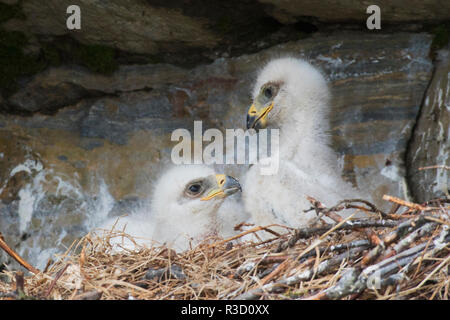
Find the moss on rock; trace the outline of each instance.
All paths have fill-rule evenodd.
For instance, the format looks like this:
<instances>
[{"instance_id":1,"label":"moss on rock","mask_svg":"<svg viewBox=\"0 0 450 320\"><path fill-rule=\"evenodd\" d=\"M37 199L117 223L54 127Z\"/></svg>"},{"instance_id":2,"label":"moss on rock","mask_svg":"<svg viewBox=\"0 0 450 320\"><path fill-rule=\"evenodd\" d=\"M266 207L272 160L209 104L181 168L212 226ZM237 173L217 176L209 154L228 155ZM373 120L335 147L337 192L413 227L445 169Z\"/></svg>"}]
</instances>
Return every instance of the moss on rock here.
<instances>
[{"instance_id":1,"label":"moss on rock","mask_svg":"<svg viewBox=\"0 0 450 320\"><path fill-rule=\"evenodd\" d=\"M7 97L17 90L17 81L19 77L32 75L44 69L45 67L45 62L41 60L40 56L35 54L29 54L25 53L24 49L28 44L28 39L24 33L16 31L7 31L0 28L0 90L3 95Z\"/></svg>"},{"instance_id":2,"label":"moss on rock","mask_svg":"<svg viewBox=\"0 0 450 320\"><path fill-rule=\"evenodd\" d=\"M87 68L91 71L108 75L118 69L119 65L116 55L116 50L111 47L100 45L85 45L67 37L61 38L57 38L50 42L40 42L40 53L26 53L26 49L29 44L27 37L24 33L16 31L8 31L0 28L0 92L4 97L8 97L18 90L18 80L22 77L31 76L46 69L48 66L58 66L69 63L83 66Z\"/></svg>"},{"instance_id":3,"label":"moss on rock","mask_svg":"<svg viewBox=\"0 0 450 320\"><path fill-rule=\"evenodd\" d=\"M19 1L17 4L11 5L0 2L0 23L4 22L13 18L24 19L25 19L25 15L22 11L21 4Z\"/></svg>"},{"instance_id":4,"label":"moss on rock","mask_svg":"<svg viewBox=\"0 0 450 320\"><path fill-rule=\"evenodd\" d=\"M442 49L443 48L448 45L448 44L450 40L450 24L442 24L437 26L431 31L435 35L434 36L430 49L430 53L433 58L434 55L436 50Z\"/></svg>"},{"instance_id":5,"label":"moss on rock","mask_svg":"<svg viewBox=\"0 0 450 320\"><path fill-rule=\"evenodd\" d=\"M19 77L24 76L31 75L42 70L45 66L38 55L25 53L25 49L28 44L27 36L23 33L18 31L8 31L0 27L0 93L6 97L7 97L17 90L17 81ZM0 3L0 24L14 18L19 19L25 19L26 17L22 11L20 0L17 4L11 4Z\"/></svg>"},{"instance_id":6,"label":"moss on rock","mask_svg":"<svg viewBox=\"0 0 450 320\"><path fill-rule=\"evenodd\" d=\"M75 61L92 71L105 74L112 74L118 68L118 64L116 60L116 53L114 48L102 45L87 45L81 44L75 48L74 57Z\"/></svg>"}]
</instances>

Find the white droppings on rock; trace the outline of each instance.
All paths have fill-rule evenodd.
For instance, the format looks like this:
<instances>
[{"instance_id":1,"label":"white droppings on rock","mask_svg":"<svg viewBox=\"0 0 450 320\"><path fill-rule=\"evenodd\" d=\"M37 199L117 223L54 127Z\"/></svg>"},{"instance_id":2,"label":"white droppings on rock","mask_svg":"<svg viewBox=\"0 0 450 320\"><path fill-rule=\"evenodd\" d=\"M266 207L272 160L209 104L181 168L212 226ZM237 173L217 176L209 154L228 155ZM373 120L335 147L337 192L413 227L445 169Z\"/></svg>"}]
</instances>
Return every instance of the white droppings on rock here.
<instances>
[{"instance_id":1,"label":"white droppings on rock","mask_svg":"<svg viewBox=\"0 0 450 320\"><path fill-rule=\"evenodd\" d=\"M32 217L34 209L34 204L36 199L31 189L31 185L27 185L27 186L19 191L19 196L20 198L18 211L19 219L19 228L20 232L24 232L26 229Z\"/></svg>"},{"instance_id":2,"label":"white droppings on rock","mask_svg":"<svg viewBox=\"0 0 450 320\"><path fill-rule=\"evenodd\" d=\"M444 225L442 231L437 239L433 241L436 250L440 250L446 247L448 244L445 240L445 239L449 233L450 228L449 227L448 225Z\"/></svg>"},{"instance_id":3,"label":"white droppings on rock","mask_svg":"<svg viewBox=\"0 0 450 320\"><path fill-rule=\"evenodd\" d=\"M114 197L110 194L108 186L103 179L100 179L99 191L97 195L97 200L95 201L93 210L90 210L88 219L86 222L87 229L91 229L96 227L107 219L109 212L113 209L115 202Z\"/></svg>"},{"instance_id":4,"label":"white droppings on rock","mask_svg":"<svg viewBox=\"0 0 450 320\"><path fill-rule=\"evenodd\" d=\"M30 159L26 159L24 163L18 165L14 168L12 169L10 173L10 177L12 177L17 173L23 171L28 172L26 173L32 174L33 171L38 172L39 172L43 170L43 166L41 162L34 160Z\"/></svg>"},{"instance_id":5,"label":"white droppings on rock","mask_svg":"<svg viewBox=\"0 0 450 320\"><path fill-rule=\"evenodd\" d=\"M380 173L384 176L393 181L398 181L400 176L398 167L394 165L389 165L391 166L386 166L382 169Z\"/></svg>"},{"instance_id":6,"label":"white droppings on rock","mask_svg":"<svg viewBox=\"0 0 450 320\"><path fill-rule=\"evenodd\" d=\"M343 44L343 42L341 42L337 43L337 44L332 46L331 48L332 50L340 48Z\"/></svg>"}]
</instances>

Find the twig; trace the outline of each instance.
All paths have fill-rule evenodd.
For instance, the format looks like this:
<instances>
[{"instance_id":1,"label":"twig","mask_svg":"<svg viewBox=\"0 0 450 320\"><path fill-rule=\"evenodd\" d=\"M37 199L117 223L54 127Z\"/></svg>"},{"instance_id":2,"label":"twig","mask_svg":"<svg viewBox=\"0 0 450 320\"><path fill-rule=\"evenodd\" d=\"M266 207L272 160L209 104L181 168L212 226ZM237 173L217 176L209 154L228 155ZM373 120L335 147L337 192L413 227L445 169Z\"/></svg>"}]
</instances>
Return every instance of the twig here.
<instances>
[{"instance_id":1,"label":"twig","mask_svg":"<svg viewBox=\"0 0 450 320\"><path fill-rule=\"evenodd\" d=\"M19 296L24 294L24 273L20 271L19 271L15 273L16 287L16 291L19 295Z\"/></svg>"},{"instance_id":2,"label":"twig","mask_svg":"<svg viewBox=\"0 0 450 320\"><path fill-rule=\"evenodd\" d=\"M309 200L313 206L309 209L303 212L307 212L315 209L317 213L325 211L328 213L333 212L337 212L341 211L345 209L356 209L377 214L379 214L383 217L387 218L391 218L391 215L385 213L379 209L373 204L368 201L361 199L347 199L339 201L336 205L328 209L324 205L314 198L306 195L307 200ZM368 206L368 208L358 205L352 204L360 202Z\"/></svg>"},{"instance_id":3,"label":"twig","mask_svg":"<svg viewBox=\"0 0 450 320\"><path fill-rule=\"evenodd\" d=\"M47 291L44 295L44 298L47 298L50 294L56 284L56 283L64 273L67 269L70 264L71 263L67 263L63 269L59 271L55 277L52 281Z\"/></svg>"},{"instance_id":4,"label":"twig","mask_svg":"<svg viewBox=\"0 0 450 320\"><path fill-rule=\"evenodd\" d=\"M312 296L306 299L316 300L339 299L349 295L359 294L367 288L374 284L378 281L380 286L384 276L390 275L396 270L400 270L401 268L411 264L419 256L420 256L424 248L427 247L427 243L422 243L414 247L404 251L395 256L386 259L375 265L370 266L359 272L356 268L352 268L344 274L336 285ZM391 283L403 279L403 276L399 275L396 277L390 276L389 280ZM433 252L434 254L443 249L442 247L438 250ZM434 247L434 244L430 244L430 249Z\"/></svg>"},{"instance_id":5,"label":"twig","mask_svg":"<svg viewBox=\"0 0 450 320\"><path fill-rule=\"evenodd\" d=\"M428 274L426 278L422 280L422 282L416 287L419 288L429 280L436 272L442 268L442 267L450 262L450 254L446 259L441 262L430 274Z\"/></svg>"},{"instance_id":6,"label":"twig","mask_svg":"<svg viewBox=\"0 0 450 320\"><path fill-rule=\"evenodd\" d=\"M352 214L337 224L335 225L329 230L323 234L317 239L309 246L305 249L298 255L297 259L299 259L304 255L310 251L314 249L320 245L326 236L336 230L341 226L346 223L352 218L354 214Z\"/></svg>"},{"instance_id":7,"label":"twig","mask_svg":"<svg viewBox=\"0 0 450 320\"><path fill-rule=\"evenodd\" d=\"M306 300L321 300L338 299L342 297L347 296L351 294L356 294L362 292L365 288L364 283L359 281L359 272L355 268L351 268L346 271L336 285L324 291L310 297L306 298Z\"/></svg>"},{"instance_id":8,"label":"twig","mask_svg":"<svg viewBox=\"0 0 450 320\"><path fill-rule=\"evenodd\" d=\"M421 205L409 202L396 197L391 196L387 195L383 195L383 200L384 200L396 203L400 205L408 207L416 210L420 210L421 211L426 209L426 207L421 206Z\"/></svg>"},{"instance_id":9,"label":"twig","mask_svg":"<svg viewBox=\"0 0 450 320\"><path fill-rule=\"evenodd\" d=\"M266 284L262 287L250 290L240 295L235 298L237 300L251 300L258 299L265 292L271 293L275 292L281 288L295 285L303 281L306 281L311 279L315 272L314 268L310 268L306 270L292 276L285 278L273 283ZM325 273L331 272L334 267L341 264L344 259L355 258L358 254L364 250L363 246L358 248L354 248L348 251L331 258L324 261L319 264L316 271L316 275L327 274Z\"/></svg>"},{"instance_id":10,"label":"twig","mask_svg":"<svg viewBox=\"0 0 450 320\"><path fill-rule=\"evenodd\" d=\"M8 246L4 240L4 239L0 232L0 248L2 249L9 255L14 259L21 265L29 271L37 275L40 271L32 266L26 261L17 254L13 249Z\"/></svg>"},{"instance_id":11,"label":"twig","mask_svg":"<svg viewBox=\"0 0 450 320\"><path fill-rule=\"evenodd\" d=\"M71 300L100 300L101 296L102 298L103 293L102 291L92 290L94 291L89 291L78 295L72 298L74 299Z\"/></svg>"},{"instance_id":12,"label":"twig","mask_svg":"<svg viewBox=\"0 0 450 320\"><path fill-rule=\"evenodd\" d=\"M15 274L15 290L11 292L1 293L0 291L0 298L3 298L15 300L25 300L34 299L34 297L27 296L24 289L25 280L24 279L24 273L21 271L17 271Z\"/></svg>"},{"instance_id":13,"label":"twig","mask_svg":"<svg viewBox=\"0 0 450 320\"><path fill-rule=\"evenodd\" d=\"M435 165L431 166L421 167L417 170L422 171L420 170L433 169L441 169L450 170L450 166L442 165Z\"/></svg>"},{"instance_id":14,"label":"twig","mask_svg":"<svg viewBox=\"0 0 450 320\"><path fill-rule=\"evenodd\" d=\"M374 248L363 258L361 262L362 266L366 266L370 265L372 261L376 259L384 252L385 248L395 241L402 238L404 236L409 232L418 228L428 222L424 217L424 216L420 216L415 219L406 221L402 223L392 232L385 236L379 244Z\"/></svg>"},{"instance_id":15,"label":"twig","mask_svg":"<svg viewBox=\"0 0 450 320\"><path fill-rule=\"evenodd\" d=\"M304 239L309 238L316 235L321 235L333 228L333 227L337 225L330 224L320 227L304 228L296 229L293 236L286 242L281 242L275 252L281 252L289 247L293 247L300 239ZM340 226L338 230L353 230L361 228L375 228L380 227L387 228L391 228L399 225L399 222L395 221L383 220L376 221L370 220L353 220L347 222Z\"/></svg>"},{"instance_id":16,"label":"twig","mask_svg":"<svg viewBox=\"0 0 450 320\"><path fill-rule=\"evenodd\" d=\"M372 212L378 214L379 214L383 217L388 218L390 218L390 215L383 212L383 211L379 209L373 204L368 201L361 199L348 199L340 201L336 206L335 206L330 209L336 210L336 209L341 207L343 204L343 208L346 209L354 208L355 209L360 209L367 212ZM366 208L359 206L353 205L354 202L358 202L362 203L366 205L370 208L370 210Z\"/></svg>"},{"instance_id":17,"label":"twig","mask_svg":"<svg viewBox=\"0 0 450 320\"><path fill-rule=\"evenodd\" d=\"M312 203L315 208L319 208L315 211L320 211L327 216L336 222L340 222L344 219L342 217L333 212L333 210L339 210L336 208L340 205L339 204L336 206L330 209L326 209L326 208L323 204L311 197L307 197L310 202ZM373 230L361 228L355 228L355 232L356 231L364 232L369 240L373 245L378 245L381 241L378 236ZM359 199L356 199L352 200L344 200L339 203L344 203L347 201L360 201ZM377 210L379 209L374 208Z\"/></svg>"},{"instance_id":18,"label":"twig","mask_svg":"<svg viewBox=\"0 0 450 320\"><path fill-rule=\"evenodd\" d=\"M317 249L319 249L319 253L322 254L326 252L338 252L344 250L348 250L354 248L363 247L363 249L370 247L371 243L367 240L358 240L347 243L339 244L338 245L334 245L327 247L321 247ZM316 253L311 251L310 252L304 255L303 254L302 260L303 260L310 257L315 255Z\"/></svg>"},{"instance_id":19,"label":"twig","mask_svg":"<svg viewBox=\"0 0 450 320\"><path fill-rule=\"evenodd\" d=\"M260 281L260 286L261 286L269 282L270 281L281 272L285 269L286 269L289 264L291 261L291 259L287 259L284 261L275 268L275 270L274 270Z\"/></svg>"},{"instance_id":20,"label":"twig","mask_svg":"<svg viewBox=\"0 0 450 320\"><path fill-rule=\"evenodd\" d=\"M211 248L224 244L233 240L235 240L244 236L248 234L253 233L264 230L265 231L273 234L277 236L278 237L280 237L280 235L272 230L268 229L271 227L275 226L282 227L286 229L292 229L292 228L285 226L277 224L270 224L272 225L264 226L257 226L251 229L245 231L239 234L229 238L219 241L213 243L208 246L208 249Z\"/></svg>"},{"instance_id":21,"label":"twig","mask_svg":"<svg viewBox=\"0 0 450 320\"><path fill-rule=\"evenodd\" d=\"M395 255L401 252L406 248L410 246L414 241L420 237L423 237L429 234L433 231L436 226L436 223L428 223L426 224L420 228L412 232L406 237L402 239L394 246L387 250L385 254L380 258L377 260L383 260Z\"/></svg>"},{"instance_id":22,"label":"twig","mask_svg":"<svg viewBox=\"0 0 450 320\"><path fill-rule=\"evenodd\" d=\"M425 219L429 221L432 221L437 223L442 224L449 226L450 226L450 222L448 221L444 221L440 219L430 216L425 216Z\"/></svg>"}]
</instances>

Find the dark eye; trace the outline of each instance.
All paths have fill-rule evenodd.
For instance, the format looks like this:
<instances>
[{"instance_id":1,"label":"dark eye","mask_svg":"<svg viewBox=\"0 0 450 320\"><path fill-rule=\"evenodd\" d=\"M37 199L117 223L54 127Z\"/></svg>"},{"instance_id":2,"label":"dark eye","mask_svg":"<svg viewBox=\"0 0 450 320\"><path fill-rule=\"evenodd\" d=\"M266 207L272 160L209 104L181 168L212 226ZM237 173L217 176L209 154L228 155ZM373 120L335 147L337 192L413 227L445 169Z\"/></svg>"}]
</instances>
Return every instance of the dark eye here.
<instances>
[{"instance_id":1,"label":"dark eye","mask_svg":"<svg viewBox=\"0 0 450 320\"><path fill-rule=\"evenodd\" d=\"M205 182L202 180L196 180L188 183L185 188L184 193L187 197L191 197L192 198L200 196L204 191L205 189Z\"/></svg>"},{"instance_id":2,"label":"dark eye","mask_svg":"<svg viewBox=\"0 0 450 320\"><path fill-rule=\"evenodd\" d=\"M273 92L272 88L268 87L264 89L264 93L265 97L270 99L271 97L272 99L273 93Z\"/></svg>"},{"instance_id":3,"label":"dark eye","mask_svg":"<svg viewBox=\"0 0 450 320\"><path fill-rule=\"evenodd\" d=\"M199 184L193 184L189 186L188 189L191 193L195 194L199 192L201 189L201 185Z\"/></svg>"}]
</instances>

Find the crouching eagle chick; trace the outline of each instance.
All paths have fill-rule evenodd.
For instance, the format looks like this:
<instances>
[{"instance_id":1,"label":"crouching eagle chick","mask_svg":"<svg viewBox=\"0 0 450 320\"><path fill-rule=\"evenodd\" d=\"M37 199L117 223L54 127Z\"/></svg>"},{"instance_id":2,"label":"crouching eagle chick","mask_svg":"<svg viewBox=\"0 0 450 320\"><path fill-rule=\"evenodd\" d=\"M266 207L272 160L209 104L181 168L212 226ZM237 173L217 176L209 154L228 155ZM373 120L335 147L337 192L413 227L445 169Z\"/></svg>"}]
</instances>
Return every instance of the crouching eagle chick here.
<instances>
[{"instance_id":1,"label":"crouching eagle chick","mask_svg":"<svg viewBox=\"0 0 450 320\"><path fill-rule=\"evenodd\" d=\"M160 244L164 244L178 251L183 251L205 239L212 236L227 236L233 233L231 221L239 221L241 212L227 212L219 209L227 197L241 190L241 186L235 178L222 174L216 174L213 169L202 165L185 165L174 167L163 174L155 185L153 194L151 199L150 210L140 210L126 217L110 219L102 228L119 230L133 237L138 244L145 245L155 242ZM111 239L114 243L130 249L134 247L133 243L127 238L119 236Z\"/></svg>"}]
</instances>

